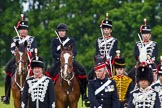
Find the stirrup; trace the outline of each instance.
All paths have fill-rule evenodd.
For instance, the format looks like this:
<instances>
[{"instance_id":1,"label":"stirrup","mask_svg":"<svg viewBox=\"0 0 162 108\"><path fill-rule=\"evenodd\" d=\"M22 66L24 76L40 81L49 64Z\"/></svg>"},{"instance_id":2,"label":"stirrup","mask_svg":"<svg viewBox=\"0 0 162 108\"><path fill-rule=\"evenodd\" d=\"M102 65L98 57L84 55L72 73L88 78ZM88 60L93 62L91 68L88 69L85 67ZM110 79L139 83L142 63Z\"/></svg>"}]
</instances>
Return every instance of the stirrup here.
<instances>
[{"instance_id":1,"label":"stirrup","mask_svg":"<svg viewBox=\"0 0 162 108\"><path fill-rule=\"evenodd\" d=\"M83 94L82 96L82 100L85 101L89 101L88 96L87 98L86 94Z\"/></svg>"},{"instance_id":2,"label":"stirrup","mask_svg":"<svg viewBox=\"0 0 162 108\"><path fill-rule=\"evenodd\" d=\"M7 96L1 96L1 102L3 102L3 104L10 104L9 99Z\"/></svg>"},{"instance_id":3,"label":"stirrup","mask_svg":"<svg viewBox=\"0 0 162 108\"><path fill-rule=\"evenodd\" d=\"M88 100L87 102L86 100L84 104L86 107L90 107L90 101Z\"/></svg>"}]
</instances>

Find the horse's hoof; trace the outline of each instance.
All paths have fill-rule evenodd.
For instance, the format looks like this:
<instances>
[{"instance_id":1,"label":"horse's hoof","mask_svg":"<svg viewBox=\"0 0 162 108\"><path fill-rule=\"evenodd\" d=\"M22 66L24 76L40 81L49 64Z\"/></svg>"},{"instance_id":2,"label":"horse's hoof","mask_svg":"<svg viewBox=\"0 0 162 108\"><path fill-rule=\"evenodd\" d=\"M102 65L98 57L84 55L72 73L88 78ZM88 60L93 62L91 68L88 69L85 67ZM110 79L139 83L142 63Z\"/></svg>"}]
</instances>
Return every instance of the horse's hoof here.
<instances>
[{"instance_id":1,"label":"horse's hoof","mask_svg":"<svg viewBox=\"0 0 162 108\"><path fill-rule=\"evenodd\" d=\"M2 95L1 100L3 103L4 104L10 104L9 99L8 97L4 96L3 97Z\"/></svg>"}]
</instances>

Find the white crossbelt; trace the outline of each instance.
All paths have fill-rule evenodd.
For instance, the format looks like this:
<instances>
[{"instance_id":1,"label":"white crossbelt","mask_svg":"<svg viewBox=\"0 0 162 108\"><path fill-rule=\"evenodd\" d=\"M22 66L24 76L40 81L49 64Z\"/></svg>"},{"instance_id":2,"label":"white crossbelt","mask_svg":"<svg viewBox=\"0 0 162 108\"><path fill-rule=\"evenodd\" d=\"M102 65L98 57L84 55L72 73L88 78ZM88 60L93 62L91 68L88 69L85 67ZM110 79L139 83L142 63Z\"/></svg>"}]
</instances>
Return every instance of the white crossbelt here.
<instances>
[{"instance_id":1,"label":"white crossbelt","mask_svg":"<svg viewBox=\"0 0 162 108\"><path fill-rule=\"evenodd\" d=\"M107 86L112 82L111 80L107 80L102 86L97 89L96 88L95 95L97 95L99 93Z\"/></svg>"},{"instance_id":2,"label":"white crossbelt","mask_svg":"<svg viewBox=\"0 0 162 108\"><path fill-rule=\"evenodd\" d=\"M69 38L68 38L62 43L63 45L63 46L71 39ZM60 50L61 46L60 44L57 48L57 51Z\"/></svg>"},{"instance_id":3,"label":"white crossbelt","mask_svg":"<svg viewBox=\"0 0 162 108\"><path fill-rule=\"evenodd\" d=\"M30 38L30 36L26 36L26 37L20 40L19 39L19 44L23 43Z\"/></svg>"}]
</instances>

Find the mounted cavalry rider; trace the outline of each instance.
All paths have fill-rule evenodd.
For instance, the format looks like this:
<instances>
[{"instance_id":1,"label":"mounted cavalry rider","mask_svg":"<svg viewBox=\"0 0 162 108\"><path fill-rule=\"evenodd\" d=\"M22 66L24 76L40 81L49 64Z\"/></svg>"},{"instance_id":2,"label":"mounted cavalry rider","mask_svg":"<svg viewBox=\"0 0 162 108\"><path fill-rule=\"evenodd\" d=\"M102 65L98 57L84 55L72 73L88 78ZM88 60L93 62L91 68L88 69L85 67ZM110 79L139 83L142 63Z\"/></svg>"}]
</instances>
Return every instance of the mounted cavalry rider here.
<instances>
[{"instance_id":1,"label":"mounted cavalry rider","mask_svg":"<svg viewBox=\"0 0 162 108\"><path fill-rule=\"evenodd\" d=\"M152 86L153 89L159 93L160 102L161 104L161 108L162 108L162 55L160 58L160 63L157 68L158 79L159 80L155 82Z\"/></svg>"},{"instance_id":2,"label":"mounted cavalry rider","mask_svg":"<svg viewBox=\"0 0 162 108\"><path fill-rule=\"evenodd\" d=\"M150 86L153 81L153 74L152 69L147 66L142 64L142 65L137 68L137 82L139 86L140 87L136 89L131 92L128 104L128 108L161 108L160 106L160 102L158 92L157 93L154 89L153 90Z\"/></svg>"},{"instance_id":3,"label":"mounted cavalry rider","mask_svg":"<svg viewBox=\"0 0 162 108\"><path fill-rule=\"evenodd\" d=\"M68 34L68 28L66 24L62 23L59 23L57 27L57 31L55 31L55 32L58 37L53 39L52 41L52 45L51 49L52 55L55 60L54 64L49 68L47 70L45 74L53 79L54 83L56 81L58 77L58 73L60 72L60 60L61 48L61 44L65 47L67 47L68 48L72 43L73 47L73 55L74 57L73 64L75 75L76 76L78 80L80 85L80 89L82 94L82 99L86 101L88 100L86 93L87 83L86 72L84 67L76 61L75 62L75 57L77 54L75 43L75 42L74 38L72 38L68 37L67 32Z\"/></svg>"},{"instance_id":4,"label":"mounted cavalry rider","mask_svg":"<svg viewBox=\"0 0 162 108\"><path fill-rule=\"evenodd\" d=\"M90 108L119 108L119 97L118 97L116 84L114 80L110 79L108 74L107 69L105 62L101 62L103 61L99 62L98 61L98 65L97 63L94 68L95 74L95 78L90 80L89 79L88 86L88 97L90 101Z\"/></svg>"},{"instance_id":5,"label":"mounted cavalry rider","mask_svg":"<svg viewBox=\"0 0 162 108\"><path fill-rule=\"evenodd\" d=\"M118 43L116 38L112 37L111 32L112 34L112 21L108 20L108 12L106 15L106 20L103 20L101 23L100 27L102 35L102 37L99 37L96 41L96 55L100 55L99 54L104 56L106 57L106 61L108 69L108 71L111 78L112 76L112 61L115 56L116 53L115 53L117 49L117 43Z\"/></svg>"},{"instance_id":6,"label":"mounted cavalry rider","mask_svg":"<svg viewBox=\"0 0 162 108\"><path fill-rule=\"evenodd\" d=\"M11 53L14 55L9 61L6 65L5 70L6 74L5 81L5 96L2 96L2 99L1 99L4 104L9 104L10 97L11 81L11 77L14 75L16 66L15 64L16 60L15 62L15 56L16 42L19 42L19 44L23 44L26 40L27 42L28 57L31 58L32 56L33 54L34 56L34 49L37 47L36 44L35 38L32 36L28 35L28 28L29 30L28 22L24 20L24 16L25 15L21 14L21 20L17 23L17 27L15 27L16 33L17 31L17 36L12 39L11 48Z\"/></svg>"},{"instance_id":7,"label":"mounted cavalry rider","mask_svg":"<svg viewBox=\"0 0 162 108\"><path fill-rule=\"evenodd\" d=\"M136 42L134 50L134 55L137 62L137 63L141 62L140 63L144 61L145 62L149 65L149 67L153 69L153 72L157 71L156 70L156 65L158 54L158 46L156 42L151 40L151 27L148 25L146 25L146 19L144 19L144 25L141 25L140 30L141 36L142 34L142 40L141 38L139 34L138 34L140 41ZM140 59L141 57L141 61Z\"/></svg>"},{"instance_id":8,"label":"mounted cavalry rider","mask_svg":"<svg viewBox=\"0 0 162 108\"><path fill-rule=\"evenodd\" d=\"M42 57L36 56L32 59L31 66L32 70L34 75L29 78L25 81L25 85L23 91L22 99L21 108L27 108L28 104L29 106L29 108L55 108L55 99L54 88L53 81L48 77L44 75L43 74L44 62Z\"/></svg>"}]
</instances>

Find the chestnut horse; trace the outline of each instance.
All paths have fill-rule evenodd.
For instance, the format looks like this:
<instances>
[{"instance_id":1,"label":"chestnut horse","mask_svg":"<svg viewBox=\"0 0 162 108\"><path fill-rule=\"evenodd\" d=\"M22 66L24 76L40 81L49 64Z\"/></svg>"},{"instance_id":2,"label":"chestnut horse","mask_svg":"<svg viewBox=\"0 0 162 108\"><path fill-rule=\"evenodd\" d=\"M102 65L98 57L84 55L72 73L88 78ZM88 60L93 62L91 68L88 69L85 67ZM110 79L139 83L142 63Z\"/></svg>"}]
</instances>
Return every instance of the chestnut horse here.
<instances>
[{"instance_id":1,"label":"chestnut horse","mask_svg":"<svg viewBox=\"0 0 162 108\"><path fill-rule=\"evenodd\" d=\"M12 85L11 83L12 94L14 102L14 107L17 108L21 108L21 95L24 85L26 78L28 74L28 66L29 60L28 62L27 47L27 42L25 41L24 43L20 44L17 42L16 43L15 57L16 61L16 68L14 76L12 78Z\"/></svg>"},{"instance_id":2,"label":"chestnut horse","mask_svg":"<svg viewBox=\"0 0 162 108\"><path fill-rule=\"evenodd\" d=\"M61 70L59 74L59 76L55 84L54 88L56 96L56 108L68 108L66 107L73 108L77 108L77 106L80 96L80 89L78 81L75 76L75 73L73 71L73 55L72 51L73 47L71 44L68 48L63 48L65 47L61 46L61 54L60 58L61 64Z\"/></svg>"}]
</instances>

